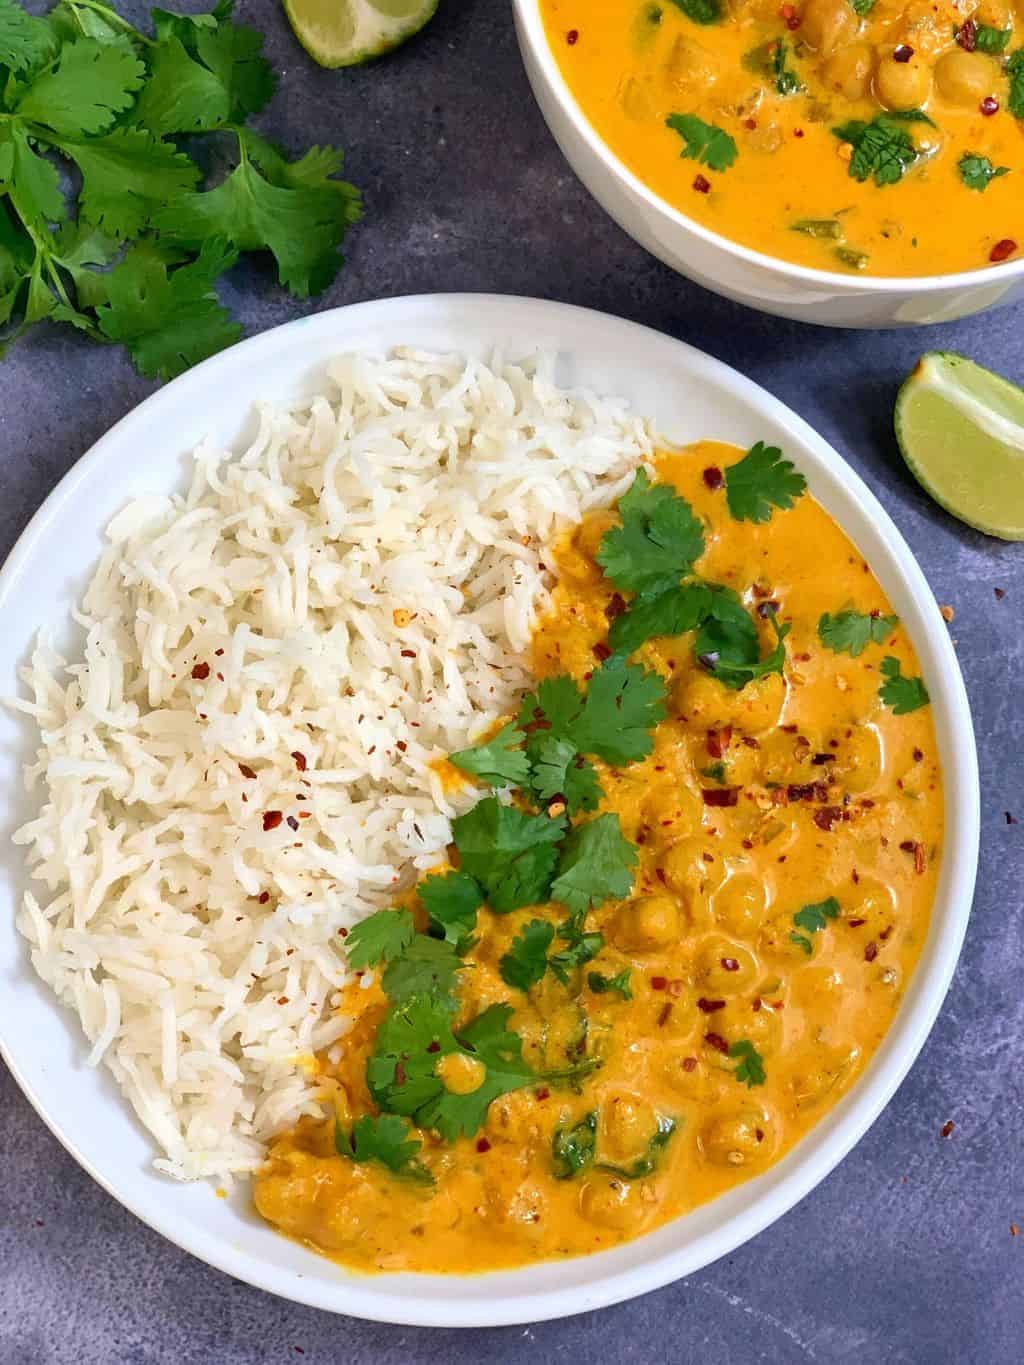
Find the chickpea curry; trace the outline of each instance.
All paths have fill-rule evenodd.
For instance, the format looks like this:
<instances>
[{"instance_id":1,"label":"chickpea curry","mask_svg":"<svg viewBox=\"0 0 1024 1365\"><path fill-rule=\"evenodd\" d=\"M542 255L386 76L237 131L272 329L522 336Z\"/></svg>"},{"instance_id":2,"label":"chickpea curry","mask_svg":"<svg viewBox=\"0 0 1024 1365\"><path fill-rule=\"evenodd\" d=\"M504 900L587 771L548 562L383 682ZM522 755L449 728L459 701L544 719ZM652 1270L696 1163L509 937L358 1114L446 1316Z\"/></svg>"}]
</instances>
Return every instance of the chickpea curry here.
<instances>
[{"instance_id":1,"label":"chickpea curry","mask_svg":"<svg viewBox=\"0 0 1024 1365\"><path fill-rule=\"evenodd\" d=\"M665 201L711 230L774 257L825 270L893 276L923 276L968 270L1019 257L1024 238L1024 11L1012 0L641 0L540 0L551 46L582 112L614 153Z\"/></svg>"},{"instance_id":2,"label":"chickpea curry","mask_svg":"<svg viewBox=\"0 0 1024 1365\"><path fill-rule=\"evenodd\" d=\"M277 1138L255 1183L256 1207L276 1227L351 1267L367 1271L478 1271L599 1251L650 1230L764 1170L804 1136L854 1082L887 1031L925 940L942 850L942 785L927 694L909 641L866 563L778 449L759 443L748 452L707 442L658 458L613 508L591 514L553 550L557 586L533 642L536 687L498 730L442 763L450 781L494 788L454 821L450 863L349 932L346 955L359 976L344 994L350 1031L319 1065L327 1114Z\"/></svg>"}]
</instances>

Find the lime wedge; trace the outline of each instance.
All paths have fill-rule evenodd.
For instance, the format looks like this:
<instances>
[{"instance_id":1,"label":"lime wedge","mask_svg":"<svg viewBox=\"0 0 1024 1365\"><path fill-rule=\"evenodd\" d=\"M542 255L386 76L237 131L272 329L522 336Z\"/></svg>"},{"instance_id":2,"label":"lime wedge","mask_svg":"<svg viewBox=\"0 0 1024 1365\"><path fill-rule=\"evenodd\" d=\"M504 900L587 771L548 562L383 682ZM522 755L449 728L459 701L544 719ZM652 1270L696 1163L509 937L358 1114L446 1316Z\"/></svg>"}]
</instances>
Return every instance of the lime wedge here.
<instances>
[{"instance_id":1,"label":"lime wedge","mask_svg":"<svg viewBox=\"0 0 1024 1365\"><path fill-rule=\"evenodd\" d=\"M440 0L284 0L285 10L298 40L319 65L330 68L358 65L373 60L392 50L420 31L435 13Z\"/></svg>"},{"instance_id":2,"label":"lime wedge","mask_svg":"<svg viewBox=\"0 0 1024 1365\"><path fill-rule=\"evenodd\" d=\"M895 432L906 464L927 493L954 516L986 534L1009 540L1024 540L1024 389L962 356L953 353L933 352L924 354L899 391L895 409Z\"/></svg>"}]
</instances>

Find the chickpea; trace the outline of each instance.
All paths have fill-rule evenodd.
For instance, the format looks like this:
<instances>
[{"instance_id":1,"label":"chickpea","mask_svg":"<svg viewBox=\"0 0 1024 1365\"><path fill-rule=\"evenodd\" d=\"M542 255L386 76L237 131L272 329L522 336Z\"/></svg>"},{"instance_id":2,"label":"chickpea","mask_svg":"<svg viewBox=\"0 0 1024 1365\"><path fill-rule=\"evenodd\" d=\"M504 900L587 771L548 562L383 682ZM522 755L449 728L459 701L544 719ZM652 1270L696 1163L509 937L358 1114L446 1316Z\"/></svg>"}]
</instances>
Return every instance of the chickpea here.
<instances>
[{"instance_id":1,"label":"chickpea","mask_svg":"<svg viewBox=\"0 0 1024 1365\"><path fill-rule=\"evenodd\" d=\"M757 960L751 951L734 941L721 936L715 936L704 941L697 955L697 972L702 991L715 995L729 996L752 989L758 981L759 969Z\"/></svg>"},{"instance_id":2,"label":"chickpea","mask_svg":"<svg viewBox=\"0 0 1024 1365\"><path fill-rule=\"evenodd\" d=\"M895 921L895 895L891 888L875 878L859 875L859 880L848 891L839 893L845 920L864 920L863 926L856 926L856 932L865 936L865 943L873 936L880 933Z\"/></svg>"},{"instance_id":3,"label":"chickpea","mask_svg":"<svg viewBox=\"0 0 1024 1365\"><path fill-rule=\"evenodd\" d=\"M762 1165L768 1160L774 1144L770 1119L764 1114L752 1108L716 1117L704 1125L699 1137L699 1145L705 1157L715 1165L736 1167Z\"/></svg>"},{"instance_id":4,"label":"chickpea","mask_svg":"<svg viewBox=\"0 0 1024 1365\"><path fill-rule=\"evenodd\" d=\"M800 36L808 45L827 57L839 48L853 41L860 29L860 20L847 0L808 0L802 11L802 23Z\"/></svg>"},{"instance_id":5,"label":"chickpea","mask_svg":"<svg viewBox=\"0 0 1024 1365\"><path fill-rule=\"evenodd\" d=\"M845 731L833 736L838 739L839 747L831 751L835 753L837 762L829 768L846 789L854 793L865 793L878 785L884 770L884 752L880 733L874 725L862 724L853 728L853 733L847 738Z\"/></svg>"},{"instance_id":6,"label":"chickpea","mask_svg":"<svg viewBox=\"0 0 1024 1365\"><path fill-rule=\"evenodd\" d=\"M833 1001L838 1008L839 998L844 986L843 976L838 970L824 965L810 965L802 972L793 975L791 988L793 1001L800 1007L814 1009L817 1005L831 1014Z\"/></svg>"},{"instance_id":7,"label":"chickpea","mask_svg":"<svg viewBox=\"0 0 1024 1365\"><path fill-rule=\"evenodd\" d=\"M932 73L926 63L916 56L905 62L898 62L892 56L883 58L879 63L874 78L874 93L879 102L886 108L899 111L923 107L930 95L932 87Z\"/></svg>"},{"instance_id":8,"label":"chickpea","mask_svg":"<svg viewBox=\"0 0 1024 1365\"><path fill-rule=\"evenodd\" d=\"M716 921L728 932L742 938L750 938L756 934L763 923L767 902L766 889L763 882L747 874L736 874L729 879L713 898L713 910Z\"/></svg>"},{"instance_id":9,"label":"chickpea","mask_svg":"<svg viewBox=\"0 0 1024 1365\"><path fill-rule=\"evenodd\" d=\"M623 1232L634 1228L642 1214L631 1195L633 1187L621 1178L614 1176L588 1178L580 1190L580 1212L588 1221Z\"/></svg>"},{"instance_id":10,"label":"chickpea","mask_svg":"<svg viewBox=\"0 0 1024 1365\"><path fill-rule=\"evenodd\" d=\"M675 40L664 69L666 82L671 92L686 95L702 93L710 88L718 79L717 57L692 39L684 36L679 36Z\"/></svg>"},{"instance_id":11,"label":"chickpea","mask_svg":"<svg viewBox=\"0 0 1024 1365\"><path fill-rule=\"evenodd\" d=\"M677 841L664 853L660 866L669 887L687 902L692 914L698 906L701 892L720 883L724 874L721 857L711 852L707 843L698 837L690 836ZM707 852L715 860L709 863L704 857Z\"/></svg>"},{"instance_id":12,"label":"chickpea","mask_svg":"<svg viewBox=\"0 0 1024 1365\"><path fill-rule=\"evenodd\" d=\"M935 80L939 94L945 99L965 107L975 106L994 91L998 83L999 72L993 60L984 53L964 51L955 47L940 58L935 69Z\"/></svg>"},{"instance_id":13,"label":"chickpea","mask_svg":"<svg viewBox=\"0 0 1024 1365\"><path fill-rule=\"evenodd\" d=\"M781 719L787 696L787 685L782 675L775 673L755 680L747 685L737 695L734 724L747 734L757 735L777 726Z\"/></svg>"},{"instance_id":14,"label":"chickpea","mask_svg":"<svg viewBox=\"0 0 1024 1365\"><path fill-rule=\"evenodd\" d=\"M677 783L669 789L656 789L646 799L643 806L643 817L655 842L668 841L700 829L703 815L703 802L700 793L692 787Z\"/></svg>"},{"instance_id":15,"label":"chickpea","mask_svg":"<svg viewBox=\"0 0 1024 1365\"><path fill-rule=\"evenodd\" d=\"M752 1010L747 1002L742 1002L742 1036L753 1044L762 1057L767 1058L778 1052L782 1040L783 1026L783 1013L765 1006L756 1011Z\"/></svg>"},{"instance_id":16,"label":"chickpea","mask_svg":"<svg viewBox=\"0 0 1024 1365\"><path fill-rule=\"evenodd\" d=\"M982 0L973 16L977 24L1003 30L1011 26L1013 19L1012 7L1003 0Z\"/></svg>"},{"instance_id":17,"label":"chickpea","mask_svg":"<svg viewBox=\"0 0 1024 1365\"><path fill-rule=\"evenodd\" d=\"M642 1155L657 1129L657 1117L652 1106L644 1101L629 1095L616 1096L601 1106L599 1117L599 1146L602 1157L616 1163L623 1163Z\"/></svg>"},{"instance_id":18,"label":"chickpea","mask_svg":"<svg viewBox=\"0 0 1024 1365\"><path fill-rule=\"evenodd\" d=\"M716 729L732 723L736 710L737 693L733 692L702 669L696 669L679 680L673 692L674 710L680 715L686 717L696 725Z\"/></svg>"},{"instance_id":19,"label":"chickpea","mask_svg":"<svg viewBox=\"0 0 1024 1365\"><path fill-rule=\"evenodd\" d=\"M609 936L614 944L625 951L650 952L677 941L680 935L680 917L678 903L670 897L654 895L623 903L615 913L608 928Z\"/></svg>"},{"instance_id":20,"label":"chickpea","mask_svg":"<svg viewBox=\"0 0 1024 1365\"><path fill-rule=\"evenodd\" d=\"M868 43L858 42L842 47L833 53L823 64L821 73L827 87L850 101L862 99L868 92L875 63L875 52Z\"/></svg>"},{"instance_id":21,"label":"chickpea","mask_svg":"<svg viewBox=\"0 0 1024 1365\"><path fill-rule=\"evenodd\" d=\"M531 1091L521 1090L500 1097L489 1106L486 1119L486 1130L491 1139L503 1139L524 1148L539 1133L538 1116L538 1106Z\"/></svg>"}]
</instances>

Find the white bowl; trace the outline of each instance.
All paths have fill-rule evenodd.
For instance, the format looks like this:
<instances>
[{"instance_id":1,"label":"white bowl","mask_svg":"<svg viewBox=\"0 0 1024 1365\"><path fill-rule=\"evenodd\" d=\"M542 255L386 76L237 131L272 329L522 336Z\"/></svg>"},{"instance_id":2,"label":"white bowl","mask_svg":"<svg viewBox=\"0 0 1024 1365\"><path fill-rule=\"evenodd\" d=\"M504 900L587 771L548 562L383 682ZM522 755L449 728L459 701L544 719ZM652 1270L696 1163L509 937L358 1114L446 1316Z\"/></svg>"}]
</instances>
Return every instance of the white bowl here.
<instances>
[{"instance_id":1,"label":"white bowl","mask_svg":"<svg viewBox=\"0 0 1024 1365\"><path fill-rule=\"evenodd\" d=\"M856 276L807 268L762 254L711 231L670 206L643 183L605 144L583 113L563 77L548 41L538 0L513 0L518 38L526 70L536 98L551 131L573 169L598 202L628 234L667 265L710 290L761 311L806 322L856 328L899 327L951 321L1024 297L1024 259L969 272L913 278Z\"/></svg>"},{"instance_id":2,"label":"white bowl","mask_svg":"<svg viewBox=\"0 0 1024 1365\"><path fill-rule=\"evenodd\" d=\"M85 1068L86 1047L77 1027L36 979L14 925L15 903L26 879L19 852L6 841L0 888L0 1050L29 1099L65 1147L114 1197L170 1240L235 1277L299 1302L372 1319L423 1325L497 1325L552 1318L595 1308L657 1288L729 1252L791 1208L829 1172L876 1118L913 1062L939 1010L955 966L968 919L978 852L979 802L976 758L968 703L949 635L924 577L892 521L857 475L803 421L761 389L715 360L646 328L585 310L527 299L465 295L410 298L363 304L293 322L222 353L153 395L97 443L60 483L25 531L0 575L0 695L11 695L32 635L43 624L61 629L100 552L102 528L127 499L149 492L166 492L184 478L183 456L208 432L220 443L234 443L251 424L250 402L311 396L319 387L326 359L339 351L406 344L482 355L495 345L518 357L542 347L559 351L559 382L624 395L676 442L712 436L746 446L759 438L781 445L806 475L811 492L857 542L912 637L931 695L946 790L946 843L930 934L897 1018L865 1074L810 1135L778 1165L709 1205L632 1243L599 1255L475 1277L351 1274L273 1232L250 1210L244 1187L219 1200L207 1184L180 1185L151 1171L152 1145L105 1071ZM0 781L8 796L7 831L32 813L17 770L29 750L28 728L6 712L0 714Z\"/></svg>"}]
</instances>

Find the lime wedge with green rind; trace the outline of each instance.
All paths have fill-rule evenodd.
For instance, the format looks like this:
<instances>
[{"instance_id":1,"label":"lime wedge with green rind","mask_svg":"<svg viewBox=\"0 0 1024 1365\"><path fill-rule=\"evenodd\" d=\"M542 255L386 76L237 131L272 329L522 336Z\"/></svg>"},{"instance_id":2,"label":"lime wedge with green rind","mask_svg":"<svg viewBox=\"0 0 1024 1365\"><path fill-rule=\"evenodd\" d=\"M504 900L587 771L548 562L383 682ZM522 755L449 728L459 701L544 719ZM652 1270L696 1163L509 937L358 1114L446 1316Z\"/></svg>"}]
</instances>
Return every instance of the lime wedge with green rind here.
<instances>
[{"instance_id":1,"label":"lime wedge with green rind","mask_svg":"<svg viewBox=\"0 0 1024 1365\"><path fill-rule=\"evenodd\" d=\"M440 0L284 0L285 10L298 40L319 65L330 68L358 65L376 59L402 44L421 30L436 12Z\"/></svg>"},{"instance_id":2,"label":"lime wedge with green rind","mask_svg":"<svg viewBox=\"0 0 1024 1365\"><path fill-rule=\"evenodd\" d=\"M1024 389L958 354L932 351L923 355L900 389L895 408L895 429L900 448L909 469L927 493L956 518L987 534L1009 540L1024 540Z\"/></svg>"}]
</instances>

